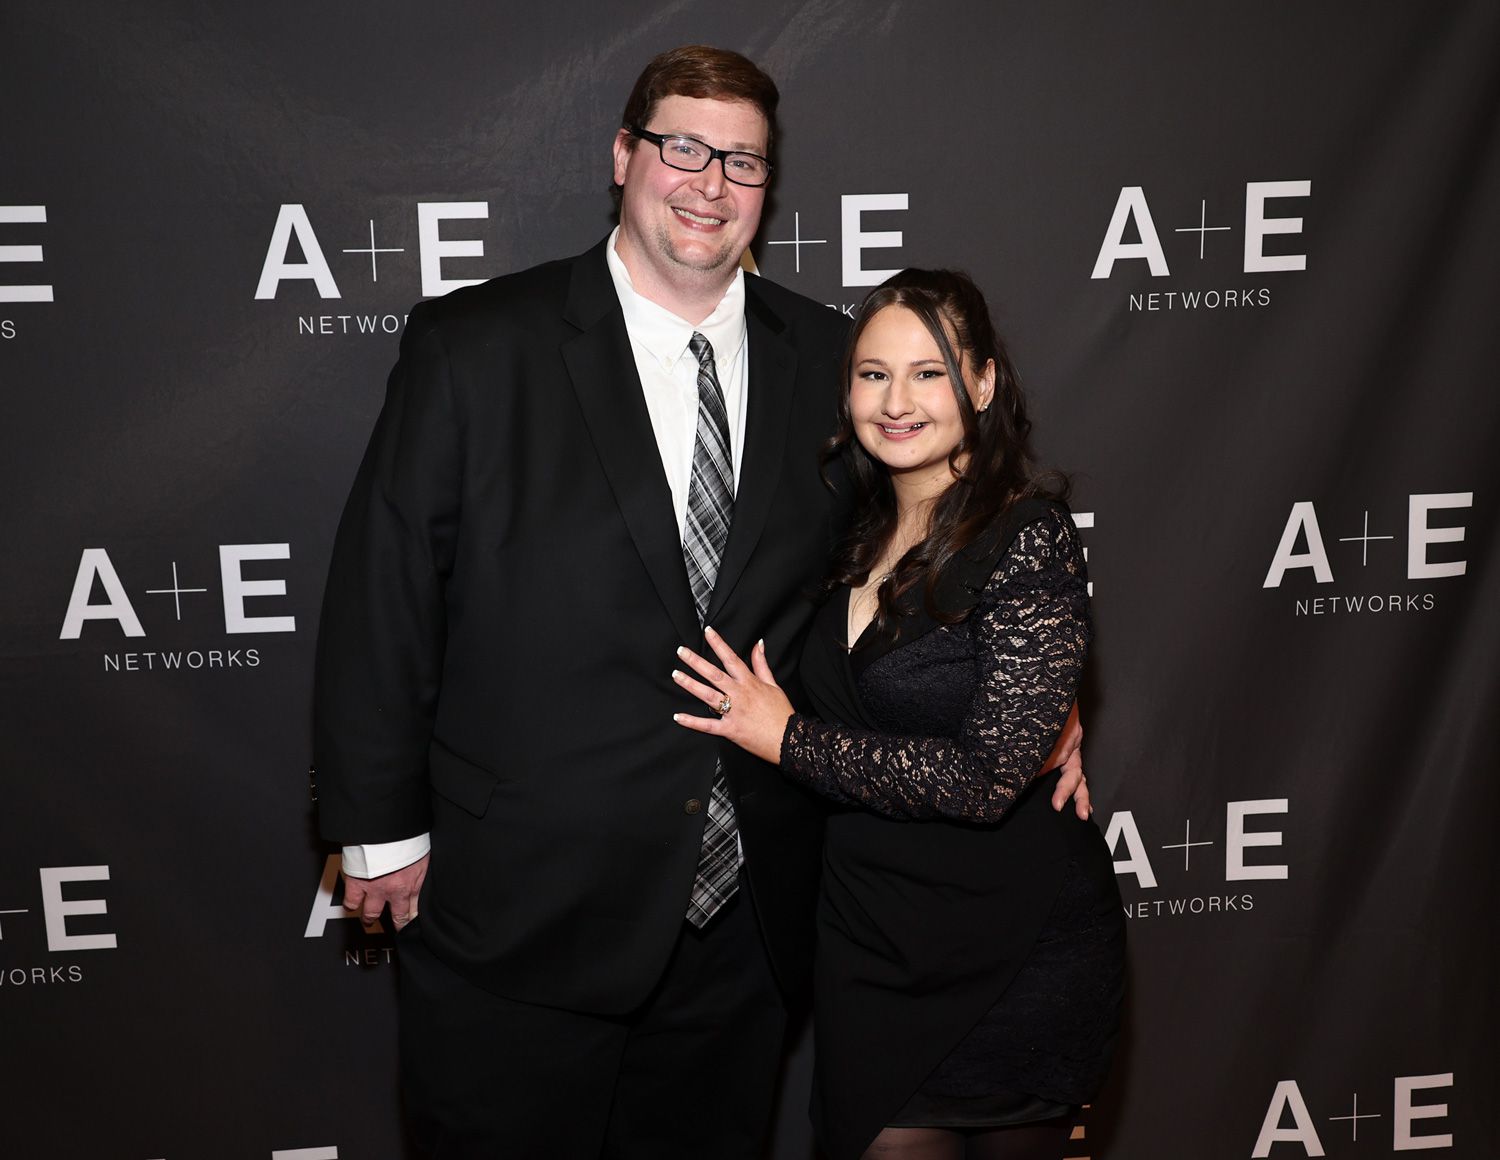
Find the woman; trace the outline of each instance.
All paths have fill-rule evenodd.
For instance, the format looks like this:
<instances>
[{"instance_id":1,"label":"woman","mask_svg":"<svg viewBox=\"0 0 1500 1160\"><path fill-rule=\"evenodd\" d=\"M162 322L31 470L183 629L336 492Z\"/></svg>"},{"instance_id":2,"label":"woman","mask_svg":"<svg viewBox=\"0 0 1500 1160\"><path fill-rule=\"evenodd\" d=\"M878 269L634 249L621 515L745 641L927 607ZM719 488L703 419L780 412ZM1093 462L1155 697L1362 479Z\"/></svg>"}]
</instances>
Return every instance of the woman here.
<instances>
[{"instance_id":1,"label":"woman","mask_svg":"<svg viewBox=\"0 0 1500 1160\"><path fill-rule=\"evenodd\" d=\"M1038 775L1074 702L1090 635L1085 570L1077 532L1061 502L1063 487L1031 461L1023 396L977 286L955 272L909 270L892 277L865 301L846 358L840 429L830 450L848 466L858 507L852 533L834 561L830 594L811 629L799 672L818 718L794 713L756 644L747 667L711 629L706 637L721 663L678 651L697 676L673 673L682 686L721 714L717 719L678 714L679 724L727 738L847 808L829 818L819 923L814 1118L830 1160L897 1156L906 1160L1060 1160L1076 1109L1101 1083L1115 1035L1123 986L1123 919L1109 852L1096 826L1048 807L1056 775Z\"/></svg>"}]
</instances>

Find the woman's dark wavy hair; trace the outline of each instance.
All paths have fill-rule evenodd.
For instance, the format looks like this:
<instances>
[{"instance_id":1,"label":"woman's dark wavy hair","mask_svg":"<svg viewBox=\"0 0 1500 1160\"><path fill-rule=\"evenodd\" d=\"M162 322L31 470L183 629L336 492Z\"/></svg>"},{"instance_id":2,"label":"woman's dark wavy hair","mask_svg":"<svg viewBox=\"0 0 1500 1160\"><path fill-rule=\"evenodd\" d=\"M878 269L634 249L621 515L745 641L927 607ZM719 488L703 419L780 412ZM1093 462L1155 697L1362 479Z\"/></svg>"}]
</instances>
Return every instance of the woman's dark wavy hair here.
<instances>
[{"instance_id":1,"label":"woman's dark wavy hair","mask_svg":"<svg viewBox=\"0 0 1500 1160\"><path fill-rule=\"evenodd\" d=\"M935 595L939 577L951 561L1015 502L1032 496L1064 501L1069 491L1066 476L1037 466L1028 443L1031 429L1019 380L1009 355L994 326L981 291L965 273L951 270L907 269L889 278L866 297L855 322L842 364L844 388L840 398L838 430L823 449L825 481L834 461L842 461L852 482L856 513L849 533L835 552L826 587L861 586L897 528L895 493L888 471L861 446L855 434L849 399L855 349L864 330L880 311L897 305L913 312L933 337L941 353L962 421L964 434L948 458L956 479L934 504L926 537L907 551L878 590L876 635L890 634L903 606L911 608L918 591L926 611L942 624L961 620L964 611L939 608ZM969 397L963 366L974 379L991 359L995 365L995 387L989 407L979 413Z\"/></svg>"}]
</instances>

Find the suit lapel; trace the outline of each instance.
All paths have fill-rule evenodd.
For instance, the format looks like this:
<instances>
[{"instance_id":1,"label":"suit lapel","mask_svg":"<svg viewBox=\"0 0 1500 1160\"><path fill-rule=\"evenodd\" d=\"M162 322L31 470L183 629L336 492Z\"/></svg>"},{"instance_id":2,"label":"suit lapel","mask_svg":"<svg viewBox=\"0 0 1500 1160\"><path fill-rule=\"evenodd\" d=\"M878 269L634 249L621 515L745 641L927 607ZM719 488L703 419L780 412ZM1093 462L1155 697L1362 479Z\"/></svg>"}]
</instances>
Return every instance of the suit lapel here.
<instances>
[{"instance_id":1,"label":"suit lapel","mask_svg":"<svg viewBox=\"0 0 1500 1160\"><path fill-rule=\"evenodd\" d=\"M785 324L759 297L755 276L745 276L748 367L746 435L730 533L720 565L706 618L711 625L727 602L763 534L781 473L795 384L797 355L784 336Z\"/></svg>"},{"instance_id":2,"label":"suit lapel","mask_svg":"<svg viewBox=\"0 0 1500 1160\"><path fill-rule=\"evenodd\" d=\"M671 499L621 311L604 255L605 242L575 260L564 319L581 332L564 343L561 352L595 449L613 491L625 523L651 579L682 641L695 642L700 635Z\"/></svg>"}]
</instances>

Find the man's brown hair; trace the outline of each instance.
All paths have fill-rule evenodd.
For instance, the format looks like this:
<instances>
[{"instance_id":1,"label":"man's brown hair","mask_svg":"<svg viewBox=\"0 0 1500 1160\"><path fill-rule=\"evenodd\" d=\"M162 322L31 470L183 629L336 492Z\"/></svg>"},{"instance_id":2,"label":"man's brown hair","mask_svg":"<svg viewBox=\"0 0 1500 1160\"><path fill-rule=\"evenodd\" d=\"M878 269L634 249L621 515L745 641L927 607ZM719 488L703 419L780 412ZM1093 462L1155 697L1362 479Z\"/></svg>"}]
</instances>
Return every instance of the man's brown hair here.
<instances>
[{"instance_id":1,"label":"man's brown hair","mask_svg":"<svg viewBox=\"0 0 1500 1160\"><path fill-rule=\"evenodd\" d=\"M779 92L773 80L749 59L734 51L702 45L687 45L663 52L649 62L637 80L624 108L621 126L646 128L661 98L672 96L706 99L745 101L756 106L767 120L769 129L773 131Z\"/></svg>"}]
</instances>

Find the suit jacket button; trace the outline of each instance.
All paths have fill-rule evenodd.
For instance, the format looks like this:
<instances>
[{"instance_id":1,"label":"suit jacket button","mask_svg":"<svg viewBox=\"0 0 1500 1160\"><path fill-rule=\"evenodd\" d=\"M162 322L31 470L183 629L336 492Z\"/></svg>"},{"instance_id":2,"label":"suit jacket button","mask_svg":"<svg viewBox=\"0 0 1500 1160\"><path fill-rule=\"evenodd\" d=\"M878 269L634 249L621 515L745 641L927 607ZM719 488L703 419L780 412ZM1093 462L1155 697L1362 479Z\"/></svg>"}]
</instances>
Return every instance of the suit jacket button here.
<instances>
[{"instance_id":1,"label":"suit jacket button","mask_svg":"<svg viewBox=\"0 0 1500 1160\"><path fill-rule=\"evenodd\" d=\"M703 803L699 799L693 798L689 798L684 804L683 808L685 813L689 815L694 815L700 812L703 807Z\"/></svg>"}]
</instances>

